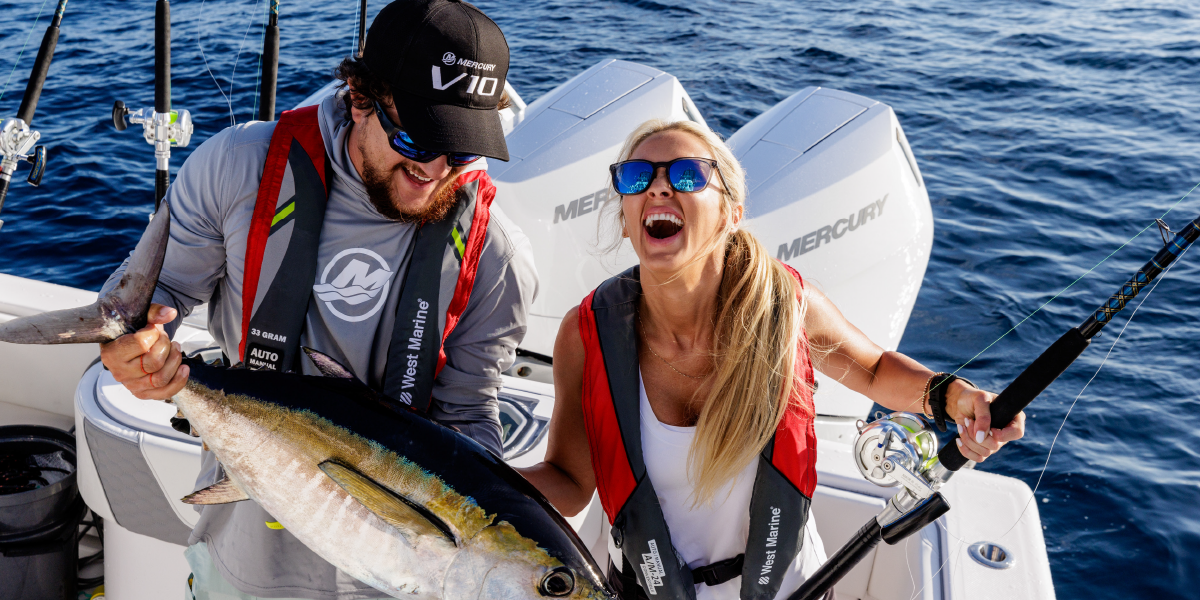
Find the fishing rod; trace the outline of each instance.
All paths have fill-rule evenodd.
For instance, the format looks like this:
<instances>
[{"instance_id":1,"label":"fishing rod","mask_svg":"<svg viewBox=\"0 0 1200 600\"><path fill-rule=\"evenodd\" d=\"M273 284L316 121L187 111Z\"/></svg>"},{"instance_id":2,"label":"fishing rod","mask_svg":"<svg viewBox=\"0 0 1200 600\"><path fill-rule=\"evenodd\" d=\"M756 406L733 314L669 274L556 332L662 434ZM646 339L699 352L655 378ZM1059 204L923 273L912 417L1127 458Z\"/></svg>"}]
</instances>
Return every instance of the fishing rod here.
<instances>
[{"instance_id":1,"label":"fishing rod","mask_svg":"<svg viewBox=\"0 0 1200 600\"><path fill-rule=\"evenodd\" d=\"M41 133L30 128L58 40L61 22L68 0L59 0L54 16L44 35L37 55L16 117L3 120L0 130L0 209L2 209L12 177L20 161L30 162L32 166L26 182L35 187L39 186L45 169L46 152L44 145L36 145L41 137ZM4 222L0 220L0 228Z\"/></svg>"},{"instance_id":2,"label":"fishing rod","mask_svg":"<svg viewBox=\"0 0 1200 600\"><path fill-rule=\"evenodd\" d=\"M368 0L360 0L360 5L358 19L357 52L356 56L361 57L365 49L366 34L367 32L366 22L368 9Z\"/></svg>"},{"instance_id":3,"label":"fishing rod","mask_svg":"<svg viewBox=\"0 0 1200 600\"><path fill-rule=\"evenodd\" d=\"M144 139L153 146L156 162L155 191L155 209L156 212L169 184L169 170L170 148L175 147L187 147L194 128L188 110L171 110L170 0L157 0L155 19L155 103L153 108L143 108L131 112L120 99L114 102L112 120L117 131L124 131L130 123L143 125Z\"/></svg>"},{"instance_id":4,"label":"fishing rod","mask_svg":"<svg viewBox=\"0 0 1200 600\"><path fill-rule=\"evenodd\" d=\"M279 0L270 0L268 23L264 31L261 74L261 85L259 99L258 121L273 121L275 117L275 108L280 42L280 32L278 24L279 12Z\"/></svg>"},{"instance_id":5,"label":"fishing rod","mask_svg":"<svg viewBox=\"0 0 1200 600\"><path fill-rule=\"evenodd\" d=\"M894 545L931 523L951 508L938 489L968 462L956 444L948 444L937 452L937 439L924 418L912 413L896 412L868 424L860 423L855 449L856 463L866 479L878 485L902 487L881 512L869 521L835 554L791 596L788 600L815 600L821 597L882 541ZM1066 332L1018 375L990 404L993 428L1004 428L1075 361L1101 331L1138 293L1171 265L1200 235L1200 216L1189 223L1168 242L1115 293L1080 325Z\"/></svg>"}]
</instances>

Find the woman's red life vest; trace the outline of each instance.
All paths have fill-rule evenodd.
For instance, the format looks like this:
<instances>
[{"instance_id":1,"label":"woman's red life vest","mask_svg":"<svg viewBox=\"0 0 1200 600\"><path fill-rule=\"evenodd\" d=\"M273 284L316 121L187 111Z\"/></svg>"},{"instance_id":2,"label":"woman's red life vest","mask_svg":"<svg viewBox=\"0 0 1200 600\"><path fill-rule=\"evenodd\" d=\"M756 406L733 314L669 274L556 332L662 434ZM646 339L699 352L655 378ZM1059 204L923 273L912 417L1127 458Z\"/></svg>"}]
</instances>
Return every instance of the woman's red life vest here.
<instances>
[{"instance_id":1,"label":"woman's red life vest","mask_svg":"<svg viewBox=\"0 0 1200 600\"><path fill-rule=\"evenodd\" d=\"M299 359L299 340L302 333L316 275L319 243L332 177L319 122L317 105L283 112L271 138L248 235L242 301L242 336L238 358L253 368L294 370ZM434 380L446 362L443 343L456 326L467 305L474 284L496 190L485 171L463 173L455 183L458 202L442 221L421 224L413 237L412 254L400 294L383 383L383 392L420 412L428 411ZM441 289L453 289L440 335L423 336L423 331L414 332L414 315L424 324L431 305L436 312ZM416 354L415 376L407 373Z\"/></svg>"},{"instance_id":2,"label":"woman's red life vest","mask_svg":"<svg viewBox=\"0 0 1200 600\"><path fill-rule=\"evenodd\" d=\"M580 330L585 350L585 359L582 403L599 497L611 524L614 543L621 551L648 596L657 600L695 600L695 585L704 581L715 586L710 573L694 574L674 550L664 516L646 469L641 449L639 375L635 318L641 289L637 266L606 281L584 299L579 308ZM813 421L813 374L806 339L802 339L796 360L795 371L808 385L794 385L792 400L773 438L760 455L751 501L749 537L740 572L742 579L740 597L744 600L771 600L776 596L787 568L801 549L811 498L816 486L816 439ZM800 275L789 267L790 271L802 285Z\"/></svg>"}]
</instances>

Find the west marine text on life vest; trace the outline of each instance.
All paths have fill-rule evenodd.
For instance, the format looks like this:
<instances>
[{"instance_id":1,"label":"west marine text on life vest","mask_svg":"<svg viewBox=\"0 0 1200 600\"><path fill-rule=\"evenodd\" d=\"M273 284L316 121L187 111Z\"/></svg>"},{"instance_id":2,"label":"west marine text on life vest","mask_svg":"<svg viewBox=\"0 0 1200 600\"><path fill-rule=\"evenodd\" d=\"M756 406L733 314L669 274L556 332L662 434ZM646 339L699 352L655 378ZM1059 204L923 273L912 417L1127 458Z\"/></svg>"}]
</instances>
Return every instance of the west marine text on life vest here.
<instances>
[{"instance_id":1,"label":"west marine text on life vest","mask_svg":"<svg viewBox=\"0 0 1200 600\"><path fill-rule=\"evenodd\" d=\"M412 336L408 340L408 349L419 352L422 347L426 321L428 316L429 303L422 298L418 298L418 309L415 316L412 320L414 327ZM415 385L419 361L419 354L407 354L406 368L402 377L402 389L412 389ZM401 393L401 400L407 404L411 404L411 393Z\"/></svg>"}]
</instances>

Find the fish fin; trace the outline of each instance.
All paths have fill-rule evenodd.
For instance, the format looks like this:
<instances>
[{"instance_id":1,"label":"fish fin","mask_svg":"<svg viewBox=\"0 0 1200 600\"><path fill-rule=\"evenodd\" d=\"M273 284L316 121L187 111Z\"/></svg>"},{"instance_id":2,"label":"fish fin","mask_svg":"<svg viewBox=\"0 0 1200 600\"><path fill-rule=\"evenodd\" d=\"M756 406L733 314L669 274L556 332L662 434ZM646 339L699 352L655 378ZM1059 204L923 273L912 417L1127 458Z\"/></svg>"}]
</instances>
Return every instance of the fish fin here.
<instances>
[{"instance_id":1,"label":"fish fin","mask_svg":"<svg viewBox=\"0 0 1200 600\"><path fill-rule=\"evenodd\" d=\"M23 344L97 343L110 341L146 326L148 312L162 266L169 237L170 214L167 203L163 203L138 243L118 284L107 294L88 306L41 313L36 315L14 319L0 325L0 341Z\"/></svg>"},{"instance_id":2,"label":"fish fin","mask_svg":"<svg viewBox=\"0 0 1200 600\"><path fill-rule=\"evenodd\" d=\"M231 503L250 499L246 492L231 479L227 475L216 483L186 496L182 498L182 502L194 505L210 505Z\"/></svg>"},{"instance_id":3,"label":"fish fin","mask_svg":"<svg viewBox=\"0 0 1200 600\"><path fill-rule=\"evenodd\" d=\"M435 539L455 546L455 538L448 524L425 508L384 487L368 477L337 461L330 460L318 464L320 469L360 503L377 516L394 527L414 546L418 538L426 537Z\"/></svg>"},{"instance_id":4,"label":"fish fin","mask_svg":"<svg viewBox=\"0 0 1200 600\"><path fill-rule=\"evenodd\" d=\"M99 343L110 341L125 333L123 325L117 320L106 318L98 302L87 306L69 309L50 311L11 320L0 325L0 342L19 344Z\"/></svg>"},{"instance_id":5,"label":"fish fin","mask_svg":"<svg viewBox=\"0 0 1200 600\"><path fill-rule=\"evenodd\" d=\"M321 372L323 376L328 377L346 379L356 379L355 375L347 368L331 357L314 349L302 346L302 349L317 368Z\"/></svg>"}]
</instances>

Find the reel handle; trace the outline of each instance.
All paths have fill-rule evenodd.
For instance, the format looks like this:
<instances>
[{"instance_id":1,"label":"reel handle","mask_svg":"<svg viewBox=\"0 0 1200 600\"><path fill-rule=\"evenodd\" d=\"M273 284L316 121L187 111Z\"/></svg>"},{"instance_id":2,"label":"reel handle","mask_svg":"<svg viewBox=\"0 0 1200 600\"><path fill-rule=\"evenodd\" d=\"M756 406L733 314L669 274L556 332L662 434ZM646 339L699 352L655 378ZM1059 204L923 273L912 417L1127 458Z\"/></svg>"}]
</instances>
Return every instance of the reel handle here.
<instances>
[{"instance_id":1,"label":"reel handle","mask_svg":"<svg viewBox=\"0 0 1200 600\"><path fill-rule=\"evenodd\" d=\"M131 112L121 100L115 100L112 111L112 123L117 131L124 131L129 127L125 117Z\"/></svg>"},{"instance_id":2,"label":"reel handle","mask_svg":"<svg viewBox=\"0 0 1200 600\"><path fill-rule=\"evenodd\" d=\"M46 148L42 144L35 147L33 153L25 160L32 165L30 172L27 177L27 183L34 187L38 187L40 184L45 171L46 161Z\"/></svg>"}]
</instances>

